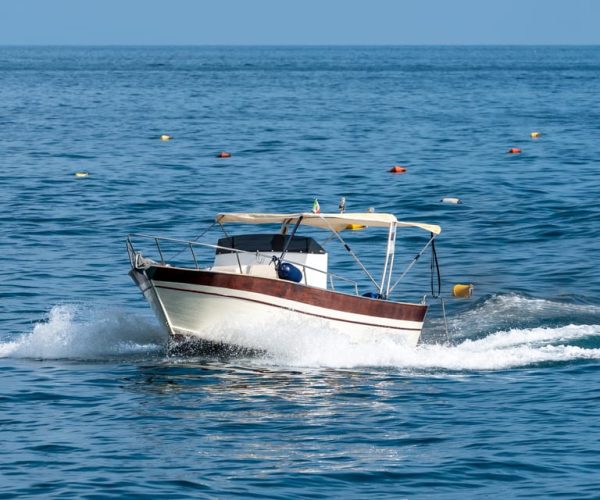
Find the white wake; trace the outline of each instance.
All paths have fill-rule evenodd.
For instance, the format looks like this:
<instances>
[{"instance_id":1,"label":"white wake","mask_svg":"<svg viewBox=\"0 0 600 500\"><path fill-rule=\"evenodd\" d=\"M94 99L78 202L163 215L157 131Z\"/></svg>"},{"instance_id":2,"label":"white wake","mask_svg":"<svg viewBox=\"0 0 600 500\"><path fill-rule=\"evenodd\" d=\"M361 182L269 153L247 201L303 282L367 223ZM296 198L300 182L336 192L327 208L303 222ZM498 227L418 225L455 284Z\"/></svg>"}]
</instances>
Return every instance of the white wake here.
<instances>
[{"instance_id":1,"label":"white wake","mask_svg":"<svg viewBox=\"0 0 600 500\"><path fill-rule=\"evenodd\" d=\"M322 323L306 320L289 321L252 328L242 325L233 328L223 325L211 333L215 339L224 338L233 343L242 343L267 352L247 361L255 366L352 368L363 367L379 367L427 371L465 371L498 370L530 366L541 363L600 359L600 321L599 308L592 306L564 305L564 318L583 313L592 324L571 323L556 327L503 328L509 311L516 320L524 311L535 319L536 309L544 314L559 307L548 301L513 297L491 300L476 309L480 314L487 308L487 317L477 324L474 309L450 319L451 331L459 332L450 344L422 344L414 348L407 348L388 336L370 342L354 343L341 333L329 329ZM0 342L0 357L44 359L75 359L98 360L137 356L158 358L163 362L167 356L165 333L154 319L117 310L73 305L60 305L52 308L47 319L34 325L32 331ZM494 315L503 317L494 332L492 323Z\"/></svg>"},{"instance_id":2,"label":"white wake","mask_svg":"<svg viewBox=\"0 0 600 500\"><path fill-rule=\"evenodd\" d=\"M423 370L451 370L455 371L494 370L528 366L545 362L561 362L585 359L600 359L600 348L587 348L569 344L576 340L597 338L596 345L600 345L600 325L569 325L558 328L513 329L506 331L500 331L477 340L464 340L457 344L423 344L413 348L406 348L390 338L383 338L377 342L357 344L350 343L343 335L333 332L310 333L301 337L280 335L277 342L269 346L271 354L268 358L273 364L294 366L344 368L369 367L382 367Z\"/></svg>"}]
</instances>

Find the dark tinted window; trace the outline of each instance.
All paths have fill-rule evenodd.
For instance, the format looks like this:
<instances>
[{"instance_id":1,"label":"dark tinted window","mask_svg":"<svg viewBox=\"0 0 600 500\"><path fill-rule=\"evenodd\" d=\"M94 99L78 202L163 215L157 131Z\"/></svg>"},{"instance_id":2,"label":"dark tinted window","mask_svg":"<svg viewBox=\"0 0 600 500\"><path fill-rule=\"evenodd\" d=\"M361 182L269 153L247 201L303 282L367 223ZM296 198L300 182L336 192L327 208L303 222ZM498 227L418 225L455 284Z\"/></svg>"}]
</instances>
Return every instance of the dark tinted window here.
<instances>
[{"instance_id":1,"label":"dark tinted window","mask_svg":"<svg viewBox=\"0 0 600 500\"><path fill-rule=\"evenodd\" d=\"M255 235L241 235L218 239L218 246L251 252L282 252L287 239L287 235L275 234L259 234ZM325 254L325 250L311 237L295 236L288 247L288 252L308 253ZM216 254L231 253L227 249L216 249Z\"/></svg>"}]
</instances>

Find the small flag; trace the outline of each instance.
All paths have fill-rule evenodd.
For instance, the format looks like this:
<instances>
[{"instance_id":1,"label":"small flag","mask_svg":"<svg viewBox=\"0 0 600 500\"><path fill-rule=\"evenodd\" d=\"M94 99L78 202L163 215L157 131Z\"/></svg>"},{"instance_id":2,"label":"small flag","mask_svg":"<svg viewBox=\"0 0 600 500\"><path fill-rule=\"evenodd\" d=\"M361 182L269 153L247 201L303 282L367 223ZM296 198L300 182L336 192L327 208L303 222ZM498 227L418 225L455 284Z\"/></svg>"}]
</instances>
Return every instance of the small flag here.
<instances>
[{"instance_id":1,"label":"small flag","mask_svg":"<svg viewBox=\"0 0 600 500\"><path fill-rule=\"evenodd\" d=\"M316 197L313 203L312 212L316 214L319 214L320 212L320 206L317 198L316 200Z\"/></svg>"}]
</instances>

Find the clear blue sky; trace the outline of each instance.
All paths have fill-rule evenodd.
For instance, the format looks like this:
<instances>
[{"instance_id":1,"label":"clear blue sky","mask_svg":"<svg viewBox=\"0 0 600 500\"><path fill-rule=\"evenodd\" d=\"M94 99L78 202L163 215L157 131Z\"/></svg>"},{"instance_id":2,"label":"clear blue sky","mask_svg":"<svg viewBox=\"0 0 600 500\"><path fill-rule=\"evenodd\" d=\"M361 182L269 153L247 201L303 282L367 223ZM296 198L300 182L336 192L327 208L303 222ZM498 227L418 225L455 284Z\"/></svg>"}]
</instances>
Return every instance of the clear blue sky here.
<instances>
[{"instance_id":1,"label":"clear blue sky","mask_svg":"<svg viewBox=\"0 0 600 500\"><path fill-rule=\"evenodd\" d=\"M558 44L600 44L600 0L0 0L0 45L57 44L111 45L116 44L218 44L235 45L258 44Z\"/></svg>"}]
</instances>

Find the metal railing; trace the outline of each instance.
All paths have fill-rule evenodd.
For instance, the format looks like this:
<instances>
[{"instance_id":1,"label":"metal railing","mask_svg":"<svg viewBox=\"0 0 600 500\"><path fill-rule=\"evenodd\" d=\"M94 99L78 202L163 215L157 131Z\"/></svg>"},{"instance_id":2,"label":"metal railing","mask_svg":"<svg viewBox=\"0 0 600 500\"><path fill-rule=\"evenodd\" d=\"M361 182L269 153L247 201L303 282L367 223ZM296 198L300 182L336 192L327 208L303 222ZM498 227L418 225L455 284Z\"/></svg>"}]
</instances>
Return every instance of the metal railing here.
<instances>
[{"instance_id":1,"label":"metal railing","mask_svg":"<svg viewBox=\"0 0 600 500\"><path fill-rule=\"evenodd\" d=\"M133 243L132 238L138 238L153 241L159 256L161 265L170 265L169 261L189 250L195 269L199 270L203 268L199 265L197 256L194 248L217 250L221 249L237 255L244 254L249 254L272 261L273 255L259 252L260 251L253 252L201 242L154 236L142 233L134 233L127 237L126 244L129 256L130 264L133 268L140 267L145 263L139 260L143 253L136 250ZM356 295L359 295L358 282L340 275L326 271L286 258L285 262L320 273L325 274L328 279L331 290L336 290L334 280L350 284L353 288ZM179 251L170 259L165 259L164 244L161 248L161 241L181 245L183 248ZM240 274L243 274L242 264L239 258L237 260ZM203 269L210 269L210 265Z\"/></svg>"}]
</instances>

